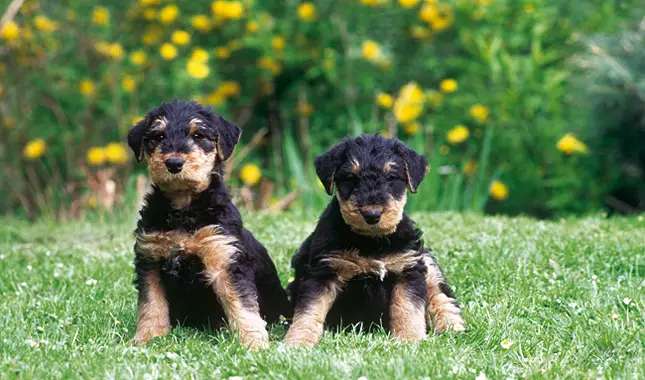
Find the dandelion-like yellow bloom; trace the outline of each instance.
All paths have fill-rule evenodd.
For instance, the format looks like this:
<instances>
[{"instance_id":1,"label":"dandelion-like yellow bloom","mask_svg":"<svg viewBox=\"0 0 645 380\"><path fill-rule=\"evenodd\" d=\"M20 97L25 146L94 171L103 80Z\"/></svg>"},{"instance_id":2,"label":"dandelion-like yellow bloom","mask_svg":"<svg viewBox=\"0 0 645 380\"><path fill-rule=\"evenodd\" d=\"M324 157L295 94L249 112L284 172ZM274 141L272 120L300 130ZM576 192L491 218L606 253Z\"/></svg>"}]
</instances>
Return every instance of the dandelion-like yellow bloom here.
<instances>
[{"instance_id":1,"label":"dandelion-like yellow bloom","mask_svg":"<svg viewBox=\"0 0 645 380\"><path fill-rule=\"evenodd\" d=\"M5 25L0 33L0 35L4 40L8 41L12 41L18 38L18 37L20 33L20 28L17 23L12 20L13 21L10 21Z\"/></svg>"},{"instance_id":2,"label":"dandelion-like yellow bloom","mask_svg":"<svg viewBox=\"0 0 645 380\"><path fill-rule=\"evenodd\" d=\"M220 17L224 19L240 19L244 14L244 5L239 1L218 1L213 1L212 8L213 12L216 17Z\"/></svg>"},{"instance_id":3,"label":"dandelion-like yellow bloom","mask_svg":"<svg viewBox=\"0 0 645 380\"><path fill-rule=\"evenodd\" d=\"M159 19L161 23L168 25L173 23L177 18L179 14L179 8L175 5L173 3L162 8L159 12Z\"/></svg>"},{"instance_id":4,"label":"dandelion-like yellow bloom","mask_svg":"<svg viewBox=\"0 0 645 380\"><path fill-rule=\"evenodd\" d=\"M363 4L374 8L387 4L389 0L361 0L359 1Z\"/></svg>"},{"instance_id":5,"label":"dandelion-like yellow bloom","mask_svg":"<svg viewBox=\"0 0 645 380\"><path fill-rule=\"evenodd\" d=\"M129 58L132 63L137 66L142 66L140 65L146 64L145 63L147 59L147 55L144 51L140 50L131 53Z\"/></svg>"},{"instance_id":6,"label":"dandelion-like yellow bloom","mask_svg":"<svg viewBox=\"0 0 645 380\"><path fill-rule=\"evenodd\" d=\"M470 116L474 119L481 124L486 123L489 115L489 111L487 107L483 105L479 104L476 104L471 107L469 111Z\"/></svg>"},{"instance_id":7,"label":"dandelion-like yellow bloom","mask_svg":"<svg viewBox=\"0 0 645 380\"><path fill-rule=\"evenodd\" d=\"M204 62L191 59L188 62L186 67L188 74L192 77L196 79L200 79L200 80L205 78L210 74L210 70L207 64L204 63Z\"/></svg>"},{"instance_id":8,"label":"dandelion-like yellow bloom","mask_svg":"<svg viewBox=\"0 0 645 380\"><path fill-rule=\"evenodd\" d=\"M308 117L312 114L314 109L312 105L306 102L299 102L297 107L297 111L300 116L303 117Z\"/></svg>"},{"instance_id":9,"label":"dandelion-like yellow bloom","mask_svg":"<svg viewBox=\"0 0 645 380\"><path fill-rule=\"evenodd\" d=\"M196 15L192 17L191 22L192 26L196 29L202 32L209 32L212 28L212 24L210 19L207 15L199 14L201 15Z\"/></svg>"},{"instance_id":10,"label":"dandelion-like yellow bloom","mask_svg":"<svg viewBox=\"0 0 645 380\"><path fill-rule=\"evenodd\" d=\"M143 120L143 117L141 116L132 116L131 120L130 121L131 125L135 125L142 120Z\"/></svg>"},{"instance_id":11,"label":"dandelion-like yellow bloom","mask_svg":"<svg viewBox=\"0 0 645 380\"><path fill-rule=\"evenodd\" d=\"M3 95L4 91L4 87L0 84L0 97Z\"/></svg>"},{"instance_id":12,"label":"dandelion-like yellow bloom","mask_svg":"<svg viewBox=\"0 0 645 380\"><path fill-rule=\"evenodd\" d=\"M86 159L89 164L93 166L99 166L104 164L107 161L105 149L102 147L93 147L88 150L86 155Z\"/></svg>"},{"instance_id":13,"label":"dandelion-like yellow bloom","mask_svg":"<svg viewBox=\"0 0 645 380\"><path fill-rule=\"evenodd\" d=\"M231 97L239 95L241 92L241 87L238 82L232 81L224 81L220 86L219 90L223 95L227 97Z\"/></svg>"},{"instance_id":14,"label":"dandelion-like yellow bloom","mask_svg":"<svg viewBox=\"0 0 645 380\"><path fill-rule=\"evenodd\" d=\"M426 97L429 104L432 108L435 108L441 105L442 102L444 97L442 93L436 90L432 89L433 90L428 90L426 93Z\"/></svg>"},{"instance_id":15,"label":"dandelion-like yellow bloom","mask_svg":"<svg viewBox=\"0 0 645 380\"><path fill-rule=\"evenodd\" d=\"M215 53L218 58L225 59L231 56L231 51L229 48L225 47L219 47L215 49Z\"/></svg>"},{"instance_id":16,"label":"dandelion-like yellow bloom","mask_svg":"<svg viewBox=\"0 0 645 380\"><path fill-rule=\"evenodd\" d=\"M246 25L246 30L250 33L254 33L258 31L260 27L259 23L257 21L251 20L252 21L248 21Z\"/></svg>"},{"instance_id":17,"label":"dandelion-like yellow bloom","mask_svg":"<svg viewBox=\"0 0 645 380\"><path fill-rule=\"evenodd\" d=\"M380 135L386 138L392 138L392 136L389 130L384 129L380 131L379 134Z\"/></svg>"},{"instance_id":18,"label":"dandelion-like yellow bloom","mask_svg":"<svg viewBox=\"0 0 645 380\"><path fill-rule=\"evenodd\" d=\"M195 48L192 53L190 59L191 60L203 63L209 60L209 55L207 51L201 48Z\"/></svg>"},{"instance_id":19,"label":"dandelion-like yellow bloom","mask_svg":"<svg viewBox=\"0 0 645 380\"><path fill-rule=\"evenodd\" d=\"M140 0L140 4L144 6L157 5L161 3L161 0Z\"/></svg>"},{"instance_id":20,"label":"dandelion-like yellow bloom","mask_svg":"<svg viewBox=\"0 0 645 380\"><path fill-rule=\"evenodd\" d=\"M182 46L190 43L191 37L189 33L185 31L181 30L174 31L171 37L171 41L176 45Z\"/></svg>"},{"instance_id":21,"label":"dandelion-like yellow bloom","mask_svg":"<svg viewBox=\"0 0 645 380\"><path fill-rule=\"evenodd\" d=\"M420 1L421 0L399 0L399 5L404 8L411 8L416 6Z\"/></svg>"},{"instance_id":22,"label":"dandelion-like yellow bloom","mask_svg":"<svg viewBox=\"0 0 645 380\"><path fill-rule=\"evenodd\" d=\"M464 173L466 176L470 176L474 174L477 168L477 164L475 161L471 160L469 160L464 167Z\"/></svg>"},{"instance_id":23,"label":"dandelion-like yellow bloom","mask_svg":"<svg viewBox=\"0 0 645 380\"><path fill-rule=\"evenodd\" d=\"M422 129L421 125L417 122L414 122L406 124L403 126L403 130L406 135L411 136L415 135Z\"/></svg>"},{"instance_id":24,"label":"dandelion-like yellow bloom","mask_svg":"<svg viewBox=\"0 0 645 380\"><path fill-rule=\"evenodd\" d=\"M509 195L509 190L507 186L499 180L494 180L491 184L489 188L489 193L493 199L499 200L501 201L507 199ZM502 348L508 349L513 343L512 341L506 340L502 344Z\"/></svg>"},{"instance_id":25,"label":"dandelion-like yellow bloom","mask_svg":"<svg viewBox=\"0 0 645 380\"><path fill-rule=\"evenodd\" d=\"M392 107L394 101L393 97L389 94L380 92L377 96L376 99L378 105L383 108L387 108L388 109Z\"/></svg>"},{"instance_id":26,"label":"dandelion-like yellow bloom","mask_svg":"<svg viewBox=\"0 0 645 380\"><path fill-rule=\"evenodd\" d=\"M415 26L410 27L409 32L412 37L418 40L426 40L430 38L431 34L430 30L424 27L417 25L413 25Z\"/></svg>"},{"instance_id":27,"label":"dandelion-like yellow bloom","mask_svg":"<svg viewBox=\"0 0 645 380\"><path fill-rule=\"evenodd\" d=\"M136 85L136 81L134 77L130 75L127 75L122 78L121 85L122 89L127 93L130 93L134 91Z\"/></svg>"},{"instance_id":28,"label":"dandelion-like yellow bloom","mask_svg":"<svg viewBox=\"0 0 645 380\"><path fill-rule=\"evenodd\" d=\"M92 23L96 25L103 26L107 25L109 23L110 19L110 10L105 7L99 6L94 8L92 15Z\"/></svg>"},{"instance_id":29,"label":"dandelion-like yellow bloom","mask_svg":"<svg viewBox=\"0 0 645 380\"><path fill-rule=\"evenodd\" d=\"M121 44L117 43L111 43L113 44L109 44L107 52L110 57L116 60L121 60L125 54L125 52Z\"/></svg>"},{"instance_id":30,"label":"dandelion-like yellow bloom","mask_svg":"<svg viewBox=\"0 0 645 380\"><path fill-rule=\"evenodd\" d=\"M24 157L29 160L33 160L39 158L43 156L46 150L46 142L42 139L36 139L28 142L24 148L23 153Z\"/></svg>"},{"instance_id":31,"label":"dandelion-like yellow bloom","mask_svg":"<svg viewBox=\"0 0 645 380\"><path fill-rule=\"evenodd\" d=\"M530 14L534 12L535 10L535 6L533 4L527 3L529 4L525 4L523 9L525 13Z\"/></svg>"},{"instance_id":32,"label":"dandelion-like yellow bloom","mask_svg":"<svg viewBox=\"0 0 645 380\"><path fill-rule=\"evenodd\" d=\"M250 186L256 185L260 181L262 174L261 169L257 165L253 164L245 164L241 170L240 175L241 180L247 185Z\"/></svg>"},{"instance_id":33,"label":"dandelion-like yellow bloom","mask_svg":"<svg viewBox=\"0 0 645 380\"><path fill-rule=\"evenodd\" d=\"M419 12L419 19L427 23L431 23L432 22L439 17L439 10L435 5L429 4L425 4L421 9Z\"/></svg>"},{"instance_id":34,"label":"dandelion-like yellow bloom","mask_svg":"<svg viewBox=\"0 0 645 380\"><path fill-rule=\"evenodd\" d=\"M163 35L163 29L157 26L153 26L144 32L142 36L142 40L144 44L149 46L155 44L160 41Z\"/></svg>"},{"instance_id":35,"label":"dandelion-like yellow bloom","mask_svg":"<svg viewBox=\"0 0 645 380\"><path fill-rule=\"evenodd\" d=\"M122 144L118 143L110 143L104 148L107 161L115 165L123 165L127 163L128 159L128 155L127 150Z\"/></svg>"},{"instance_id":36,"label":"dandelion-like yellow bloom","mask_svg":"<svg viewBox=\"0 0 645 380\"><path fill-rule=\"evenodd\" d=\"M160 53L163 59L168 60L172 60L177 57L178 51L177 53L177 48L173 45L169 43L164 43L160 48Z\"/></svg>"},{"instance_id":37,"label":"dandelion-like yellow bloom","mask_svg":"<svg viewBox=\"0 0 645 380\"><path fill-rule=\"evenodd\" d=\"M413 121L420 116L424 109L425 95L417 83L411 81L402 88L398 97L395 101L393 107L393 112L396 119L399 123L408 123Z\"/></svg>"},{"instance_id":38,"label":"dandelion-like yellow bloom","mask_svg":"<svg viewBox=\"0 0 645 380\"><path fill-rule=\"evenodd\" d=\"M297 13L300 20L307 21L311 21L315 20L317 16L316 13L316 8L314 4L309 2L305 2L305 3L300 4L297 9Z\"/></svg>"},{"instance_id":39,"label":"dandelion-like yellow bloom","mask_svg":"<svg viewBox=\"0 0 645 380\"><path fill-rule=\"evenodd\" d=\"M157 18L158 14L157 10L153 8L147 8L149 9L145 9L143 13L145 19L151 21Z\"/></svg>"},{"instance_id":40,"label":"dandelion-like yellow bloom","mask_svg":"<svg viewBox=\"0 0 645 380\"><path fill-rule=\"evenodd\" d=\"M557 145L557 149L566 154L571 154L575 152L580 153L584 153L587 151L587 147L584 143L579 140L571 133L567 133L558 141Z\"/></svg>"},{"instance_id":41,"label":"dandelion-like yellow bloom","mask_svg":"<svg viewBox=\"0 0 645 380\"><path fill-rule=\"evenodd\" d=\"M362 54L365 59L369 61L374 61L378 60L381 56L381 49L380 45L376 42L372 40L368 40L363 42L362 49Z\"/></svg>"},{"instance_id":42,"label":"dandelion-like yellow bloom","mask_svg":"<svg viewBox=\"0 0 645 380\"><path fill-rule=\"evenodd\" d=\"M452 93L458 90L458 83L456 80L452 79L445 79L440 82L440 90L444 93Z\"/></svg>"},{"instance_id":43,"label":"dandelion-like yellow bloom","mask_svg":"<svg viewBox=\"0 0 645 380\"><path fill-rule=\"evenodd\" d=\"M51 33L57 30L58 28L58 24L47 17L42 15L37 15L39 16L34 17L34 24L36 28L43 32L47 33Z\"/></svg>"},{"instance_id":44,"label":"dandelion-like yellow bloom","mask_svg":"<svg viewBox=\"0 0 645 380\"><path fill-rule=\"evenodd\" d=\"M79 90L83 95L90 96L94 95L95 91L95 86L94 82L88 79L84 79L86 80L82 80L79 84Z\"/></svg>"},{"instance_id":45,"label":"dandelion-like yellow bloom","mask_svg":"<svg viewBox=\"0 0 645 380\"><path fill-rule=\"evenodd\" d=\"M207 104L215 107L220 105L221 104L226 100L226 96L219 90L211 93L210 93L206 99Z\"/></svg>"},{"instance_id":46,"label":"dandelion-like yellow bloom","mask_svg":"<svg viewBox=\"0 0 645 380\"><path fill-rule=\"evenodd\" d=\"M285 46L285 40L284 38L280 36L277 36L272 39L272 45L275 50L282 50Z\"/></svg>"},{"instance_id":47,"label":"dandelion-like yellow bloom","mask_svg":"<svg viewBox=\"0 0 645 380\"><path fill-rule=\"evenodd\" d=\"M470 133L467 127L463 125L458 125L450 130L447 134L447 141L452 144L455 145L459 144L465 141L469 137Z\"/></svg>"},{"instance_id":48,"label":"dandelion-like yellow bloom","mask_svg":"<svg viewBox=\"0 0 645 380\"><path fill-rule=\"evenodd\" d=\"M274 60L270 57L263 57L258 60L258 67L262 68L267 69L274 75L278 75L281 71L281 65Z\"/></svg>"}]
</instances>

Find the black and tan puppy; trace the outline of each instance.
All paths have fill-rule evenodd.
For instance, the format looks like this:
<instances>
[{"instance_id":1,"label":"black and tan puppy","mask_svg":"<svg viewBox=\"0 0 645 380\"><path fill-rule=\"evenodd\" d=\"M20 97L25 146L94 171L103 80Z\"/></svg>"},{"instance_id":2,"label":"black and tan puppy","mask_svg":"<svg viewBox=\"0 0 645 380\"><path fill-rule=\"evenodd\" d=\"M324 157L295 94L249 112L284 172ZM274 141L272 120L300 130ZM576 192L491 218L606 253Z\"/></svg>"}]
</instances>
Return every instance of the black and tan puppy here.
<instances>
[{"instance_id":1,"label":"black and tan puppy","mask_svg":"<svg viewBox=\"0 0 645 380\"><path fill-rule=\"evenodd\" d=\"M427 172L428 166L426 159L406 146L399 140L374 135L344 140L316 159L316 172L330 196L336 186L336 195L322 215L313 233L308 237L292 260L296 276L289 289L295 308L294 320L286 338L287 344L309 346L317 343L322 335L324 323L334 326L360 323L367 327L382 325L395 337L404 341L417 341L423 338L432 321L436 333L452 329L460 331L465 329L460 310L436 260L424 246L421 237L422 233L404 212L408 189L414 193Z\"/></svg>"},{"instance_id":2,"label":"black and tan puppy","mask_svg":"<svg viewBox=\"0 0 645 380\"><path fill-rule=\"evenodd\" d=\"M220 327L226 320L230 329L238 333L241 343L250 348L266 347L269 343L265 320L275 323L281 315L290 316L290 306L277 274L276 269L266 250L243 225L239 212L230 200L229 193L222 180L222 164L231 154L240 137L240 129L211 110L196 103L175 100L155 108L131 130L128 136L128 143L140 161L147 153L149 174L153 183L153 190L146 197L135 234L136 238L135 253L136 286L139 292L135 343L146 343L152 338L166 335L175 324L199 327L203 326Z\"/></svg>"}]
</instances>

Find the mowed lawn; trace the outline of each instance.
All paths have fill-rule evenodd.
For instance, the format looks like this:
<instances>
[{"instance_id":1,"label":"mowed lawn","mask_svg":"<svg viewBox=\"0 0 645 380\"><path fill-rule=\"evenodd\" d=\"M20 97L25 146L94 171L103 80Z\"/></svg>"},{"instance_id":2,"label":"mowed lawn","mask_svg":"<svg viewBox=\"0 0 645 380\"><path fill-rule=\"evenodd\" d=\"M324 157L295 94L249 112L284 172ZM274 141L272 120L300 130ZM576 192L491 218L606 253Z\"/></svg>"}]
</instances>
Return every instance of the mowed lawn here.
<instances>
[{"instance_id":1,"label":"mowed lawn","mask_svg":"<svg viewBox=\"0 0 645 380\"><path fill-rule=\"evenodd\" d=\"M133 218L123 222L102 221L57 225L53 223L24 224L4 221L0 229L0 377L167 378L226 378L235 376L265 378L423 378L454 377L458 378L559 377L579 378L598 377L645 378L645 222L644 218L610 219L599 217L545 222L522 218L486 217L443 213L413 216L425 233L425 244L433 248L463 306L468 329L466 333L432 336L415 346L393 342L385 334L327 331L320 344L311 350L291 349L281 344L285 329L273 327L271 349L247 353L229 333L179 329L143 348L130 344L134 334L136 293L133 286L132 247ZM266 216L246 215L247 226L269 248L285 285L290 275L289 258L314 226L317 215L286 214Z\"/></svg>"}]
</instances>

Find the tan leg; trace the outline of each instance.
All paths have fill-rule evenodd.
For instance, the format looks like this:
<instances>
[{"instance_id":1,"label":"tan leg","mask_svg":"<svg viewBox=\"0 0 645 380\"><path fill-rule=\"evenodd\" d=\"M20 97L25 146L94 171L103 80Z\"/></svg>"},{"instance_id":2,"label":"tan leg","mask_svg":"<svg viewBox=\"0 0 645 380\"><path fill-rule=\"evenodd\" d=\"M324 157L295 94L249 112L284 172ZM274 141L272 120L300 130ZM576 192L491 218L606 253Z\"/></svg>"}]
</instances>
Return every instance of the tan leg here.
<instances>
[{"instance_id":1,"label":"tan leg","mask_svg":"<svg viewBox=\"0 0 645 380\"><path fill-rule=\"evenodd\" d=\"M440 334L450 329L457 331L465 331L465 324L461 315L461 310L457 304L455 299L446 294L441 287L446 287L444 278L439 268L431 257L424 257L427 268L426 281L428 292L427 317L429 323L432 319L435 333Z\"/></svg>"},{"instance_id":2,"label":"tan leg","mask_svg":"<svg viewBox=\"0 0 645 380\"><path fill-rule=\"evenodd\" d=\"M334 302L340 290L340 284L337 282L333 282L322 287L322 291L312 300L303 305L297 305L291 327L289 329L284 342L289 345L310 347L318 343L323 333L324 324L326 317Z\"/></svg>"},{"instance_id":3,"label":"tan leg","mask_svg":"<svg viewBox=\"0 0 645 380\"><path fill-rule=\"evenodd\" d=\"M426 324L424 306L426 302L415 302L414 295L412 295L405 281L398 281L395 285L393 290L390 311L390 331L395 338L404 342L416 342L423 339L426 333Z\"/></svg>"},{"instance_id":4,"label":"tan leg","mask_svg":"<svg viewBox=\"0 0 645 380\"><path fill-rule=\"evenodd\" d=\"M136 344L146 344L153 338L167 335L171 328L169 309L165 291L160 278L160 270L157 268L146 273L144 280L145 286L139 296L138 307L138 316L136 334L134 340Z\"/></svg>"}]
</instances>

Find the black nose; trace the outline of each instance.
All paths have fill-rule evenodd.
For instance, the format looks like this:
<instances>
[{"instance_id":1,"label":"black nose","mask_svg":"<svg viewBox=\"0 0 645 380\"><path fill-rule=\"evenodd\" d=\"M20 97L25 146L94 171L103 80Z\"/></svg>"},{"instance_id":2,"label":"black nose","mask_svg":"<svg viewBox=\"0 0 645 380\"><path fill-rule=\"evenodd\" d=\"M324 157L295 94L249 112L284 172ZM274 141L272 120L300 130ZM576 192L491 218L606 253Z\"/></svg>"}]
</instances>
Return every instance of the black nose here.
<instances>
[{"instance_id":1,"label":"black nose","mask_svg":"<svg viewBox=\"0 0 645 380\"><path fill-rule=\"evenodd\" d=\"M382 213L382 211L378 210L368 210L366 211L361 211L361 213L367 223L371 225L376 224L378 223L381 217Z\"/></svg>"},{"instance_id":2,"label":"black nose","mask_svg":"<svg viewBox=\"0 0 645 380\"><path fill-rule=\"evenodd\" d=\"M165 160L165 164L169 172L175 174L181 172L183 165L185 161L181 158L177 157L172 157Z\"/></svg>"}]
</instances>

